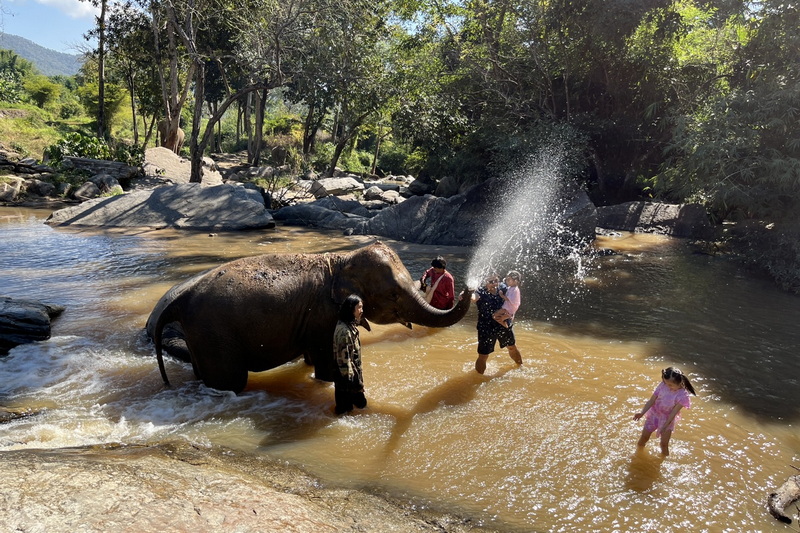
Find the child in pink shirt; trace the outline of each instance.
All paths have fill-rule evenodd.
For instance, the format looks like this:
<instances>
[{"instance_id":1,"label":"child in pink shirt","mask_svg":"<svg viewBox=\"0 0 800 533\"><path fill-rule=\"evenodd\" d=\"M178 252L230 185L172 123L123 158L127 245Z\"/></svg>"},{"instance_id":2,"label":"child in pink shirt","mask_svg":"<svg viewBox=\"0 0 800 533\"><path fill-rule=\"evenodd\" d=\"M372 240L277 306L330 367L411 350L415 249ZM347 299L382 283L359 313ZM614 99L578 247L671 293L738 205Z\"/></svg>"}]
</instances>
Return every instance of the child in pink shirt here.
<instances>
[{"instance_id":1,"label":"child in pink shirt","mask_svg":"<svg viewBox=\"0 0 800 533\"><path fill-rule=\"evenodd\" d=\"M668 443L676 423L679 419L679 412L683 407L690 408L691 404L689 393L697 395L688 378L677 369L669 367L662 371L662 381L656 388L653 394L641 411L635 414L633 419L638 420L646 414L647 416L641 436L638 442L638 447L644 447L654 430L660 435L660 442L662 454L667 457L669 453Z\"/></svg>"},{"instance_id":2,"label":"child in pink shirt","mask_svg":"<svg viewBox=\"0 0 800 533\"><path fill-rule=\"evenodd\" d=\"M493 314L493 319L508 329L511 326L514 316L520 305L521 301L521 296L519 286L521 276L519 272L515 271L509 271L504 281L507 287L506 293L498 292L504 301L503 306Z\"/></svg>"}]
</instances>

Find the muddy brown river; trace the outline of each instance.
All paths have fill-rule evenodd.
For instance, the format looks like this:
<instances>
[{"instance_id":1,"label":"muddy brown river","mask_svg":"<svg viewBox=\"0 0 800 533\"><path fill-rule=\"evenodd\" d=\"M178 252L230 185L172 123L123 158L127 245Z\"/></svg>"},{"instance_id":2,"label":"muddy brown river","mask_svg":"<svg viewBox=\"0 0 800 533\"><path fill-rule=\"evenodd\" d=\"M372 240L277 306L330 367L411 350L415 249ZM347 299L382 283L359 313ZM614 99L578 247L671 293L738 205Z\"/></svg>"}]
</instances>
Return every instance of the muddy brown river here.
<instances>
[{"instance_id":1,"label":"muddy brown river","mask_svg":"<svg viewBox=\"0 0 800 533\"><path fill-rule=\"evenodd\" d=\"M333 385L313 380L312 369L300 362L251 376L247 390L239 396L208 389L195 380L189 365L167 358L172 388L164 388L143 326L154 304L169 287L197 272L235 258L262 253L342 251L360 247L372 239L297 228L226 234L170 231L87 231L51 228L42 223L49 211L0 207L0 294L66 306L49 341L18 347L0 361L0 401L5 407L42 412L1 426L0 450L47 449L104 443L145 444L184 440L200 447L217 444L299 465L326 481L353 487L378 487L398 496L429 502L504 531L720 532L725 531L797 531L769 517L764 505L769 494L800 466L799 298L781 292L720 258L694 253L683 240L626 233L599 239L597 244L619 253L583 263L579 276L563 279L546 272L528 277L522 287L523 300L515 330L525 364L518 368L504 352L495 352L483 377L473 370L477 345L474 307L460 324L444 329L379 326L361 333L368 408L346 417L333 417ZM670 457L661 458L654 438L642 454L635 450L642 423L631 419L648 399L665 366L678 366L690 377L698 393L673 434ZM472 250L389 242L417 278L435 255L445 254L458 285L467 276Z\"/></svg>"}]
</instances>

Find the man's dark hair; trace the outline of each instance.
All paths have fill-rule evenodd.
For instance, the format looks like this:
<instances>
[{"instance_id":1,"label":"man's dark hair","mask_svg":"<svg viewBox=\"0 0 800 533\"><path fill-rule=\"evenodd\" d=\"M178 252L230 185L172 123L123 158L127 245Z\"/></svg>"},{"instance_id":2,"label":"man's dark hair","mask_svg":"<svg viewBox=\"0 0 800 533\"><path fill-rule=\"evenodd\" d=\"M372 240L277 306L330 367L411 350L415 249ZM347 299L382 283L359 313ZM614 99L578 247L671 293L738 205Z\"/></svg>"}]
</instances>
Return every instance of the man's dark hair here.
<instances>
[{"instance_id":1,"label":"man's dark hair","mask_svg":"<svg viewBox=\"0 0 800 533\"><path fill-rule=\"evenodd\" d=\"M432 260L431 265L432 267L437 268L445 269L446 267L446 260L441 256L439 256Z\"/></svg>"}]
</instances>

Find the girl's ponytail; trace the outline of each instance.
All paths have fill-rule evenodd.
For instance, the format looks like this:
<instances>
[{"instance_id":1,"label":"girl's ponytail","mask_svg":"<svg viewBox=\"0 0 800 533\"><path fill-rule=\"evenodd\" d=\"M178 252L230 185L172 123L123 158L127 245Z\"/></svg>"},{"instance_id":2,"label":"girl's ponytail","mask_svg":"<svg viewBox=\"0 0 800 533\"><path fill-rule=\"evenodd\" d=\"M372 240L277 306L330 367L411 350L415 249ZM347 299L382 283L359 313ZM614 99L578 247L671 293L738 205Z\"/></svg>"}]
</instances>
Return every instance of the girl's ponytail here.
<instances>
[{"instance_id":1,"label":"girl's ponytail","mask_svg":"<svg viewBox=\"0 0 800 533\"><path fill-rule=\"evenodd\" d=\"M685 375L681 374L682 382L683 386L692 394L696 396L696 392L688 378Z\"/></svg>"}]
</instances>

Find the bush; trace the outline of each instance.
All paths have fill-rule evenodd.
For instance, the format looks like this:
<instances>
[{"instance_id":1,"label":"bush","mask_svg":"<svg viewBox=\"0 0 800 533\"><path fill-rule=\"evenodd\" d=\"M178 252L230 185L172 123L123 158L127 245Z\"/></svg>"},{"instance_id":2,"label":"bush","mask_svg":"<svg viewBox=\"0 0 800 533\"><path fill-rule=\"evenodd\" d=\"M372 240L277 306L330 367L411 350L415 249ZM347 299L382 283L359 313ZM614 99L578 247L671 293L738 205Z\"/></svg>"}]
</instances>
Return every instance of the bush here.
<instances>
[{"instance_id":1,"label":"bush","mask_svg":"<svg viewBox=\"0 0 800 533\"><path fill-rule=\"evenodd\" d=\"M0 101L11 103L18 103L22 101L22 86L21 79L18 73L9 71L0 71Z\"/></svg>"},{"instance_id":2,"label":"bush","mask_svg":"<svg viewBox=\"0 0 800 533\"><path fill-rule=\"evenodd\" d=\"M312 169L318 172L324 171L330 164L335 148L332 142L323 142L317 144L316 148L313 154L310 155L309 163Z\"/></svg>"},{"instance_id":3,"label":"bush","mask_svg":"<svg viewBox=\"0 0 800 533\"><path fill-rule=\"evenodd\" d=\"M379 154L377 167L384 172L389 174L402 175L409 174L406 164L409 158L409 152L406 147L392 143L384 143L384 147Z\"/></svg>"},{"instance_id":4,"label":"bush","mask_svg":"<svg viewBox=\"0 0 800 533\"><path fill-rule=\"evenodd\" d=\"M30 76L24 83L24 88L29 94L31 99L38 107L43 109L58 100L62 90L62 86L51 81L45 76Z\"/></svg>"},{"instance_id":5,"label":"bush","mask_svg":"<svg viewBox=\"0 0 800 533\"><path fill-rule=\"evenodd\" d=\"M66 157L77 157L106 160L120 161L132 166L140 165L143 160L144 152L142 148L124 143L119 143L110 147L104 140L92 135L84 135L77 132L68 134L56 143L47 147L44 152L47 159L57 164L61 162Z\"/></svg>"},{"instance_id":6,"label":"bush","mask_svg":"<svg viewBox=\"0 0 800 533\"><path fill-rule=\"evenodd\" d=\"M796 294L800 294L800 225L796 222L786 222L765 224L751 220L742 222L730 232L728 242L734 253L738 255L744 263L755 270L766 273L783 290Z\"/></svg>"}]
</instances>

